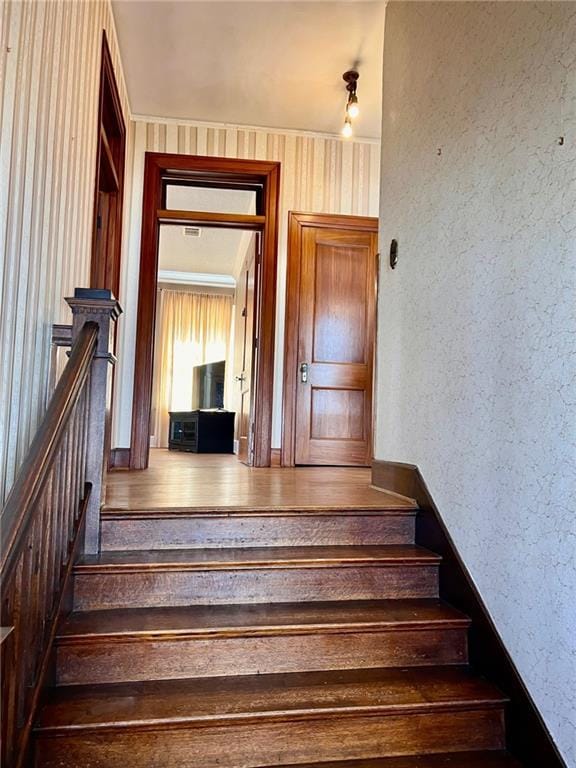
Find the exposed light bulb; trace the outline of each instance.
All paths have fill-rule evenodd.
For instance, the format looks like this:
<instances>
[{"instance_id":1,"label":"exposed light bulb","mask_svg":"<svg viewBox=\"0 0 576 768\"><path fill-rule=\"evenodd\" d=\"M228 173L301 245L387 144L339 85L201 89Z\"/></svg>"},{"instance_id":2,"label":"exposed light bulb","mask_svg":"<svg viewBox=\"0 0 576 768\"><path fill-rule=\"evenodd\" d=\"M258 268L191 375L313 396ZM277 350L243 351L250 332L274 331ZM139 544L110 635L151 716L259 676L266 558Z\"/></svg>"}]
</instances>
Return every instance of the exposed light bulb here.
<instances>
[{"instance_id":1,"label":"exposed light bulb","mask_svg":"<svg viewBox=\"0 0 576 768\"><path fill-rule=\"evenodd\" d=\"M349 138L352 136L353 132L352 125L349 117L347 115L344 125L342 129L342 134L345 138Z\"/></svg>"},{"instance_id":2,"label":"exposed light bulb","mask_svg":"<svg viewBox=\"0 0 576 768\"><path fill-rule=\"evenodd\" d=\"M357 101L351 101L348 106L347 111L349 116L353 119L358 117L360 111L359 108Z\"/></svg>"}]
</instances>

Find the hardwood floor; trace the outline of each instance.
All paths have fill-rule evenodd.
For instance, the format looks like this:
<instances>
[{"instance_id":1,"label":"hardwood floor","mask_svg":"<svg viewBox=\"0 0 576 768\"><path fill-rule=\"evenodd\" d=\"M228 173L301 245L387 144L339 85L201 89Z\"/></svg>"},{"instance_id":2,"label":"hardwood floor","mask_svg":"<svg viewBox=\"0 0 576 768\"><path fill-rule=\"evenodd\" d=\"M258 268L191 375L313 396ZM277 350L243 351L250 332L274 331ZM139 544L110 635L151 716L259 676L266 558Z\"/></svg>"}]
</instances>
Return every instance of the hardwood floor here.
<instances>
[{"instance_id":1,"label":"hardwood floor","mask_svg":"<svg viewBox=\"0 0 576 768\"><path fill-rule=\"evenodd\" d=\"M199 454L172 452L162 449L152 449L150 455L150 465L147 470L110 472L107 479L106 508L132 510L197 507L214 510L219 508L282 509L292 509L335 506L342 509L377 509L413 507L412 501L370 487L371 471L366 468L301 467L293 468L248 468L233 455Z\"/></svg>"}]
</instances>

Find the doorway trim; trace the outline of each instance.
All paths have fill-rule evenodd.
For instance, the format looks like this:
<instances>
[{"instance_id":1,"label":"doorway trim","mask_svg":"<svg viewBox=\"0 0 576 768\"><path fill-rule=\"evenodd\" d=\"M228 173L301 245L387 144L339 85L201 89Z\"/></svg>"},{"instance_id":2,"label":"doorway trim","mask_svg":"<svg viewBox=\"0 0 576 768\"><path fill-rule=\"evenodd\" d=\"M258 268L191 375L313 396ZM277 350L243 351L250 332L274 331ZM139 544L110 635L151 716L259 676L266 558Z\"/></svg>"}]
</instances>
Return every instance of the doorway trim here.
<instances>
[{"instance_id":1,"label":"doorway trim","mask_svg":"<svg viewBox=\"0 0 576 768\"><path fill-rule=\"evenodd\" d=\"M299 312L300 286L300 257L303 232L306 227L338 229L378 232L378 219L374 217L334 214L320 214L296 212L288 213L288 236L285 319L284 356L282 399L282 431L280 464L284 467L295 467L295 462L297 378L294 374L298 364Z\"/></svg>"},{"instance_id":2,"label":"doorway trim","mask_svg":"<svg viewBox=\"0 0 576 768\"><path fill-rule=\"evenodd\" d=\"M240 217L232 214L223 214L211 218L211 223L224 226L234 222L241 228L252 226L262 232L261 272L257 318L257 359L255 371L256 387L253 419L254 445L254 467L270 466L275 330L280 163L276 162L175 154L146 152L145 159L143 205L136 344L130 463L130 469L144 469L148 466L149 448L149 429L151 406L155 326L159 228L161 222L168 219L185 223L206 223L207 215L194 217L193 212L166 212L163 198L163 181L168 177L179 178L179 172L201 179L204 184L225 186L225 182L238 182L261 185L261 215Z\"/></svg>"},{"instance_id":3,"label":"doorway trim","mask_svg":"<svg viewBox=\"0 0 576 768\"><path fill-rule=\"evenodd\" d=\"M94 193L90 279L90 288L108 288L118 298L120 280L122 228L126 139L126 131L122 107L106 32L103 30L102 37L97 132L97 146ZM97 264L97 250L99 197L102 175L106 176L109 183L117 189L112 197L113 213L112 229L108 236L108 247L111 252L111 266L102 273L102 265Z\"/></svg>"}]
</instances>

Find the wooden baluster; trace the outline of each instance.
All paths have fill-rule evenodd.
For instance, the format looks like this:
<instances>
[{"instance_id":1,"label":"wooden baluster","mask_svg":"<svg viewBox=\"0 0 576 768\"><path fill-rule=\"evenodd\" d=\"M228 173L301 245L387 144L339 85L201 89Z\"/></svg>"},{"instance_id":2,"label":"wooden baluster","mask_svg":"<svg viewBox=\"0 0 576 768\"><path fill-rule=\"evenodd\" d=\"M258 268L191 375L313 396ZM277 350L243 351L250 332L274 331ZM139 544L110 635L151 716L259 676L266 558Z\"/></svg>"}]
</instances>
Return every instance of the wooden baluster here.
<instances>
[{"instance_id":1,"label":"wooden baluster","mask_svg":"<svg viewBox=\"0 0 576 768\"><path fill-rule=\"evenodd\" d=\"M65 483L66 493L64 499L64 524L62 527L62 537L61 541L62 553L62 557L61 561L63 566L68 562L68 543L70 540L71 529L70 522L70 518L72 514L72 461L73 459L70 440L71 434L70 424L69 423L64 440L64 453L66 457L66 464Z\"/></svg>"},{"instance_id":2,"label":"wooden baluster","mask_svg":"<svg viewBox=\"0 0 576 768\"><path fill-rule=\"evenodd\" d=\"M60 579L60 575L62 571L65 543L67 536L67 511L68 489L68 467L69 457L67 447L67 433L65 433L63 439L61 451L61 482L59 492L59 521L57 541L56 545L59 570L58 584Z\"/></svg>"},{"instance_id":3,"label":"wooden baluster","mask_svg":"<svg viewBox=\"0 0 576 768\"><path fill-rule=\"evenodd\" d=\"M14 745L17 684L15 653L15 645L16 635L14 629L14 625L17 620L15 607L16 597L15 582L19 577L17 568L9 583L3 585L3 592L6 596L3 603L2 624L10 634L2 642L2 663L3 667L2 686L2 764L6 764L10 756Z\"/></svg>"},{"instance_id":4,"label":"wooden baluster","mask_svg":"<svg viewBox=\"0 0 576 768\"><path fill-rule=\"evenodd\" d=\"M73 426L74 460L74 467L75 471L74 478L74 506L73 523L75 523L79 513L81 493L81 446L80 442L81 438L81 398L77 404L75 409ZM84 389L81 396L83 397Z\"/></svg>"},{"instance_id":5,"label":"wooden baluster","mask_svg":"<svg viewBox=\"0 0 576 768\"><path fill-rule=\"evenodd\" d=\"M86 322L96 322L99 328L98 342L90 373L89 393L88 436L86 464L86 481L91 483L92 488L86 512L86 525L84 545L84 552L94 554L98 553L100 544L100 511L104 498L105 457L109 387L111 368L116 359L110 352L111 321L116 321L122 310L110 291L104 290L76 289L74 297L66 299L73 312L72 338L74 342Z\"/></svg>"},{"instance_id":6,"label":"wooden baluster","mask_svg":"<svg viewBox=\"0 0 576 768\"><path fill-rule=\"evenodd\" d=\"M46 641L50 619L53 611L54 598L54 594L52 590L52 572L51 574L53 541L52 536L53 513L54 509L53 504L53 487L54 473L51 471L46 482L44 493L45 502L41 533L42 535L41 560L43 570L42 581L41 610L41 614L43 618L42 627L42 645Z\"/></svg>"},{"instance_id":7,"label":"wooden baluster","mask_svg":"<svg viewBox=\"0 0 576 768\"><path fill-rule=\"evenodd\" d=\"M60 559L57 545L56 544L58 537L58 526L60 523L60 498L59 500L61 477L61 449L55 458L52 474L52 526L50 535L52 543L52 550L50 554L50 569L52 576L50 580L50 588L53 595L57 593L60 578Z\"/></svg>"},{"instance_id":8,"label":"wooden baluster","mask_svg":"<svg viewBox=\"0 0 576 768\"><path fill-rule=\"evenodd\" d=\"M28 636L29 646L29 655L27 685L32 688L37 674L40 649L41 645L40 631L42 618L40 608L41 575L40 571L41 563L40 559L41 555L40 543L42 538L42 527L44 499L42 495L38 501L30 538L31 546L31 581L29 587L30 615L30 628Z\"/></svg>"},{"instance_id":9,"label":"wooden baluster","mask_svg":"<svg viewBox=\"0 0 576 768\"><path fill-rule=\"evenodd\" d=\"M80 489L81 499L83 499L85 494L86 468L87 434L88 402L89 380L88 380L82 394L81 400L79 404L79 410L81 430L80 441L80 457L79 461L80 483Z\"/></svg>"},{"instance_id":10,"label":"wooden baluster","mask_svg":"<svg viewBox=\"0 0 576 768\"><path fill-rule=\"evenodd\" d=\"M28 634L29 614L29 606L26 598L30 581L31 559L31 551L28 542L24 549L19 567L19 578L15 581L16 611L15 629L16 633L16 675L19 682L16 705L16 727L20 728L24 725L25 713L24 699L25 693L25 687L22 683L26 680L25 672L27 661L27 651L29 640Z\"/></svg>"}]
</instances>

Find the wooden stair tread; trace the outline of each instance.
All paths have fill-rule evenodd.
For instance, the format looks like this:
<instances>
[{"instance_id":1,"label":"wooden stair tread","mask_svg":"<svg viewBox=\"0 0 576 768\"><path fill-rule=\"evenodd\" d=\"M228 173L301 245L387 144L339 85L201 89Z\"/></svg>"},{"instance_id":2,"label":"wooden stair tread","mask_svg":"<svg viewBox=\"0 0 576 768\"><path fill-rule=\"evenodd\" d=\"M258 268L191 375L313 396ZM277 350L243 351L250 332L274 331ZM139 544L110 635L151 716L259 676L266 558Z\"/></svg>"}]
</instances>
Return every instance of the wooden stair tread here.
<instances>
[{"instance_id":1,"label":"wooden stair tread","mask_svg":"<svg viewBox=\"0 0 576 768\"><path fill-rule=\"evenodd\" d=\"M230 722L259 722L264 719L289 720L293 718L375 713L386 715L495 708L502 707L506 699L494 686L472 675L465 667L427 667L417 669L379 669L297 673L114 684L53 689L51 697L41 712L37 730L41 732L68 732L72 729L129 728L152 726L223 724Z\"/></svg>"},{"instance_id":2,"label":"wooden stair tread","mask_svg":"<svg viewBox=\"0 0 576 768\"><path fill-rule=\"evenodd\" d=\"M405 515L414 516L418 511L418 506L412 501L408 499L404 501L399 498L394 506L362 505L346 504L339 506L330 505L320 506L287 505L240 506L200 506L160 508L156 507L148 508L142 507L134 508L105 506L102 510L102 517L110 519L141 518L155 518L164 519L172 517L205 517L214 518L236 516L271 516L275 517L288 516L300 517L305 516L343 516L366 515L376 516L397 515Z\"/></svg>"},{"instance_id":3,"label":"wooden stair tread","mask_svg":"<svg viewBox=\"0 0 576 768\"><path fill-rule=\"evenodd\" d=\"M521 768L521 764L508 753L497 750L495 751L469 752L460 752L445 754L418 755L405 757L375 758L363 760L358 760L299 764L282 766L282 768ZM275 766L268 766L265 768L278 768Z\"/></svg>"},{"instance_id":4,"label":"wooden stair tread","mask_svg":"<svg viewBox=\"0 0 576 768\"><path fill-rule=\"evenodd\" d=\"M469 619L458 611L434 599L401 599L376 601L342 601L311 603L286 603L249 605L191 606L163 608L141 608L78 612L71 614L59 632L58 643L136 638L140 637L241 635L291 632L297 634L319 630L368 630L373 628L394 630L442 627L469 627Z\"/></svg>"},{"instance_id":5,"label":"wooden stair tread","mask_svg":"<svg viewBox=\"0 0 576 768\"><path fill-rule=\"evenodd\" d=\"M185 570L223 568L317 567L347 565L376 565L380 566L406 564L437 564L441 559L438 555L415 545L384 545L380 546L329 546L210 549L183 549L144 551L133 550L104 552L99 555L88 555L80 558L74 569L78 573L130 570Z\"/></svg>"}]
</instances>

